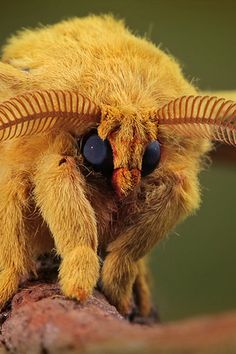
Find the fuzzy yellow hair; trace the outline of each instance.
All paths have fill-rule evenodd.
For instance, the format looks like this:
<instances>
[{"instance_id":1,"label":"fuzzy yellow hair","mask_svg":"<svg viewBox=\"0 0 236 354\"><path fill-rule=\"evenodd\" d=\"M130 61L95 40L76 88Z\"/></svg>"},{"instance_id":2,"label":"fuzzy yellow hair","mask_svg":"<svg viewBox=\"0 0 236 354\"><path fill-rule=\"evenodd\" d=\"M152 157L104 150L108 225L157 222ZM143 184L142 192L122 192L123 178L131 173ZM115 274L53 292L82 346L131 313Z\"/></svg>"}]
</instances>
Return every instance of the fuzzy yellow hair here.
<instances>
[{"instance_id":1,"label":"fuzzy yellow hair","mask_svg":"<svg viewBox=\"0 0 236 354\"><path fill-rule=\"evenodd\" d=\"M220 138L211 127L202 132L202 124L214 124L204 119L210 106L210 115L220 116L214 110L219 101L190 98L197 95L197 89L185 79L177 62L149 41L135 36L119 21L110 16L90 16L85 18L76 18L51 26L30 30L25 30L12 37L4 48L0 68L0 116L7 120L0 128L9 129L11 139L0 143L1 172L0 179L0 210L2 241L0 253L0 301L2 305L17 288L21 275L34 269L34 259L39 255L55 247L62 260L59 277L64 294L82 301L90 295L99 277L99 255L104 261L101 271L102 290L124 315L130 311L132 292L134 288L141 315L148 315L151 305L145 266L143 259L150 249L178 223L198 208L200 201L200 190L198 178L204 156L211 147L210 136L212 132ZM114 171L112 177L113 189L102 175L86 165L80 147L83 137L95 128L100 138L109 142L112 148ZM141 176L143 155L149 143L157 140L161 143L162 154L159 166L145 178ZM65 118L64 125L55 125L42 133L29 133L29 125L40 119L47 119L55 116ZM73 126L69 124L71 114L78 118ZM81 103L82 117L77 104L73 105L75 101ZM198 134L193 133L189 126L193 126ZM205 112L200 118L196 112ZM27 93L38 90L34 95ZM221 140L227 140L226 133ZM90 108L85 109L85 101ZM179 112L184 105L184 113ZM189 98L176 99L184 96ZM181 125L182 129L175 129Z\"/></svg>"}]
</instances>

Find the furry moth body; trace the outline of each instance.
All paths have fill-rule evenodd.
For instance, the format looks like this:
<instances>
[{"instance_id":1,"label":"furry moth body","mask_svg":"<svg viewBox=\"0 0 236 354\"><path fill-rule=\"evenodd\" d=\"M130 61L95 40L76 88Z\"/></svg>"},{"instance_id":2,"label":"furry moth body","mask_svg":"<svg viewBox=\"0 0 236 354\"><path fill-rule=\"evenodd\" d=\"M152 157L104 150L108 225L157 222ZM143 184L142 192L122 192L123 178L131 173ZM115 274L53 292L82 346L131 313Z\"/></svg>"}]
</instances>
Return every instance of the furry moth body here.
<instances>
[{"instance_id":1,"label":"furry moth body","mask_svg":"<svg viewBox=\"0 0 236 354\"><path fill-rule=\"evenodd\" d=\"M211 141L221 141L236 146L235 102L213 97L198 96L195 88L185 80L177 63L147 40L135 37L118 21L109 16L92 16L86 18L68 20L50 27L24 31L11 38L5 47L0 65L0 218L1 222L0 275L0 303L2 307L17 289L21 276L35 270L34 262L37 256L55 248L62 260L59 273L61 287L64 294L82 301L88 298L97 282L100 274L103 291L112 303L124 314L129 313L134 289L140 314L146 317L150 312L151 304L144 258L151 248L177 224L199 207L200 193L198 178L205 156L211 147ZM105 175L103 170L89 164L91 151L84 148L88 135L101 149L101 154L92 155L90 162L110 151L110 174ZM161 154L159 163L145 174L143 161L148 148ZM105 261L100 269L99 256Z\"/></svg>"}]
</instances>

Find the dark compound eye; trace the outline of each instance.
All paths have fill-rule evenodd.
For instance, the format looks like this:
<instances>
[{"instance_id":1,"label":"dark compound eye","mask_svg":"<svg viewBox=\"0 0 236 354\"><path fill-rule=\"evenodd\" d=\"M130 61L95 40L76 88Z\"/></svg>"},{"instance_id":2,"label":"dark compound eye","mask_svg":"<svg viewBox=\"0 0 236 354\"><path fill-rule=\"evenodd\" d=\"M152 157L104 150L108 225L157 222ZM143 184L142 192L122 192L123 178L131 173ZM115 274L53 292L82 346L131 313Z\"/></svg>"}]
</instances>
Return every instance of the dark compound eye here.
<instances>
[{"instance_id":1,"label":"dark compound eye","mask_svg":"<svg viewBox=\"0 0 236 354\"><path fill-rule=\"evenodd\" d=\"M161 154L161 152L160 145L158 141L154 141L150 143L147 146L143 156L142 167L142 176L145 176L151 173L158 165L160 160Z\"/></svg>"},{"instance_id":2,"label":"dark compound eye","mask_svg":"<svg viewBox=\"0 0 236 354\"><path fill-rule=\"evenodd\" d=\"M113 168L113 158L111 146L107 140L103 140L96 134L91 134L86 140L83 144L82 151L84 157L87 162L92 166L95 171L97 171L101 172L105 174L109 174L112 172Z\"/></svg>"}]
</instances>

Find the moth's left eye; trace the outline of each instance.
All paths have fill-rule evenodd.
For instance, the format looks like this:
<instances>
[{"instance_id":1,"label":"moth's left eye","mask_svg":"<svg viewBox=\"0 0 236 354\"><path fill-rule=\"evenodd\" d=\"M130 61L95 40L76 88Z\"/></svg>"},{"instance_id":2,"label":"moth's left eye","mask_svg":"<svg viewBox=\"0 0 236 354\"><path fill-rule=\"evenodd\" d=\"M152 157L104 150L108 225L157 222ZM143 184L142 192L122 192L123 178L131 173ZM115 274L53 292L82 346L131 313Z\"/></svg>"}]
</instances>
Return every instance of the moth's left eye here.
<instances>
[{"instance_id":1,"label":"moth's left eye","mask_svg":"<svg viewBox=\"0 0 236 354\"><path fill-rule=\"evenodd\" d=\"M82 153L85 159L88 163L92 165L95 171L99 171L105 174L110 173L112 172L113 168L113 158L111 146L107 140L103 140L96 134L91 134L86 140L83 144Z\"/></svg>"},{"instance_id":2,"label":"moth's left eye","mask_svg":"<svg viewBox=\"0 0 236 354\"><path fill-rule=\"evenodd\" d=\"M158 141L154 141L150 143L149 143L146 148L143 156L142 167L142 176L145 176L149 174L154 171L154 170L158 165L160 160L161 154L161 150L160 145Z\"/></svg>"}]
</instances>

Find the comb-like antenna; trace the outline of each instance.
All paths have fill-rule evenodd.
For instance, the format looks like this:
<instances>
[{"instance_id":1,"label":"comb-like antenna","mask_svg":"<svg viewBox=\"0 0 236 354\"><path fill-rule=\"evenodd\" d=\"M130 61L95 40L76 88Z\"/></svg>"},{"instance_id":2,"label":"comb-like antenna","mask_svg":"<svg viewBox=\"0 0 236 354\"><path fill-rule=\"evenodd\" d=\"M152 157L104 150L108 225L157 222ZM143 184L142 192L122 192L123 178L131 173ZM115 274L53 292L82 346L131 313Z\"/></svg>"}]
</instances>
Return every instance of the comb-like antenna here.
<instances>
[{"instance_id":1,"label":"comb-like antenna","mask_svg":"<svg viewBox=\"0 0 236 354\"><path fill-rule=\"evenodd\" d=\"M49 131L52 127L57 126L74 127L78 128L89 123L98 123L100 120L100 109L93 102L81 95L72 91L52 90L43 90L31 92L18 96L12 98L0 104L0 141L8 140L13 138L36 134Z\"/></svg>"},{"instance_id":2,"label":"comb-like antenna","mask_svg":"<svg viewBox=\"0 0 236 354\"><path fill-rule=\"evenodd\" d=\"M203 96L184 96L171 101L158 110L155 115L160 126L167 125L171 126L182 135L204 138L216 141L220 141L231 145L236 146L236 102L215 97Z\"/></svg>"}]
</instances>

